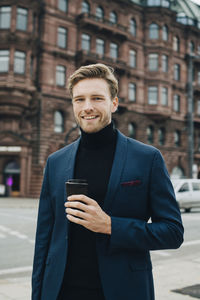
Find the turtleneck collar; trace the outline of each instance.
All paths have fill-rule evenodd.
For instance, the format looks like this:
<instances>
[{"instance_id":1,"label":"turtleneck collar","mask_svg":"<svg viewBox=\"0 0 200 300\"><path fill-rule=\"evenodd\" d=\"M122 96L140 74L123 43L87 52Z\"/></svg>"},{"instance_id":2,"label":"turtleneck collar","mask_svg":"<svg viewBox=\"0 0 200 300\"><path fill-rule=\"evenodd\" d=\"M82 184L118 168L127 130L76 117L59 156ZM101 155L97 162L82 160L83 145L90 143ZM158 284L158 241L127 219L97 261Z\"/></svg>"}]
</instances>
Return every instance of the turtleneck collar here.
<instances>
[{"instance_id":1,"label":"turtleneck collar","mask_svg":"<svg viewBox=\"0 0 200 300\"><path fill-rule=\"evenodd\" d=\"M113 127L113 123L111 122L110 124L105 127L101 130L97 132L93 133L88 133L84 132L81 128L81 143L80 145L88 149L97 149L102 148L112 143L115 143L116 139L116 131Z\"/></svg>"}]
</instances>

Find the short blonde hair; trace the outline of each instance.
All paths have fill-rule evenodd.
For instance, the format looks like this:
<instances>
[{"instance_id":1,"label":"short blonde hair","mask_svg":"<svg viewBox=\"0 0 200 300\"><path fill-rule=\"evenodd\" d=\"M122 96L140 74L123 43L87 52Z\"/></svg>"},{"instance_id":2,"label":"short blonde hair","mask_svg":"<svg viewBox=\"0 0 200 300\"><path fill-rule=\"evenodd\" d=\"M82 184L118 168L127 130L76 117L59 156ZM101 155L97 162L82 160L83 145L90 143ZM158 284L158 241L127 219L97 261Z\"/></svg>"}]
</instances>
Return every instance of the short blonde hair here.
<instances>
[{"instance_id":1,"label":"short blonde hair","mask_svg":"<svg viewBox=\"0 0 200 300\"><path fill-rule=\"evenodd\" d=\"M80 81L84 79L93 78L99 78L103 79L108 83L111 97L111 99L113 99L117 96L118 90L118 81L114 74L114 69L103 64L97 63L98 64L94 64L83 66L82 66L78 69L69 77L68 82L68 87L70 94L70 95L73 99L73 89L76 84Z\"/></svg>"}]
</instances>

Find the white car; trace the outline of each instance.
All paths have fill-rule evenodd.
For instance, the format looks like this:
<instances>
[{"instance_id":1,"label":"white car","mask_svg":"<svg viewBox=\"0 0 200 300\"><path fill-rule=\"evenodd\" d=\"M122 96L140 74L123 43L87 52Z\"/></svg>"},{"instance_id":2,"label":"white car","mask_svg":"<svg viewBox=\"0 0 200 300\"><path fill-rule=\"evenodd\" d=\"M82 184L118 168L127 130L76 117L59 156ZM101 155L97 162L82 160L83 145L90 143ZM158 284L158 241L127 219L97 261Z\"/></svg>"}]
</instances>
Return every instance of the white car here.
<instances>
[{"instance_id":1,"label":"white car","mask_svg":"<svg viewBox=\"0 0 200 300\"><path fill-rule=\"evenodd\" d=\"M173 184L177 202L178 202L180 208L185 210L185 212L189 212L193 208L200 208L200 179L172 179L172 184Z\"/></svg>"}]
</instances>

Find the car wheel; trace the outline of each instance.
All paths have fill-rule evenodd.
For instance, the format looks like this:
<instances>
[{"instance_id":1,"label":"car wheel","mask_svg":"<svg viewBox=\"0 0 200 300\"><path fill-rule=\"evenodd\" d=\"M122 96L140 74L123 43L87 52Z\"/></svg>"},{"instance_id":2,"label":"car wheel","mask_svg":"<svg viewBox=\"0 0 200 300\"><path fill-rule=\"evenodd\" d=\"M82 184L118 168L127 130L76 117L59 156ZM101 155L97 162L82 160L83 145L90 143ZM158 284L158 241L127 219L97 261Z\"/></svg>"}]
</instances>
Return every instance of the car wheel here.
<instances>
[{"instance_id":1,"label":"car wheel","mask_svg":"<svg viewBox=\"0 0 200 300\"><path fill-rule=\"evenodd\" d=\"M185 212L188 213L191 211L191 208L185 208Z\"/></svg>"}]
</instances>

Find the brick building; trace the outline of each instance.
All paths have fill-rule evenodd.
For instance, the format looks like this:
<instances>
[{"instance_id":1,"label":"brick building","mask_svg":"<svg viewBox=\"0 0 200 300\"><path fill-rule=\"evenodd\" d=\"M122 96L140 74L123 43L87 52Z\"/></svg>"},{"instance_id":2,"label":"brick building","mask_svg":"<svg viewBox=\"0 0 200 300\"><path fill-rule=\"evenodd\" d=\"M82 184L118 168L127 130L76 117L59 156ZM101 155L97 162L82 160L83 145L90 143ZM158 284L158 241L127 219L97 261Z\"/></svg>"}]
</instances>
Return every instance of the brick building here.
<instances>
[{"instance_id":1,"label":"brick building","mask_svg":"<svg viewBox=\"0 0 200 300\"><path fill-rule=\"evenodd\" d=\"M91 1L65 0L45 0L41 1L21 0L1 0L0 7L0 166L0 184L8 184L8 178L12 178L12 195L38 197L46 159L48 155L72 141L79 135L72 113L71 101L66 86L69 75L78 67L85 64L101 62L114 67L119 81L119 90L120 106L114 117L115 125L125 134L159 148L164 156L170 174L178 176L188 176L188 148L187 125L188 109L187 98L188 64L187 53L195 54L193 73L194 163L200 171L200 59L200 7L187 0L118 0L114 1L98 0Z\"/></svg>"}]
</instances>

